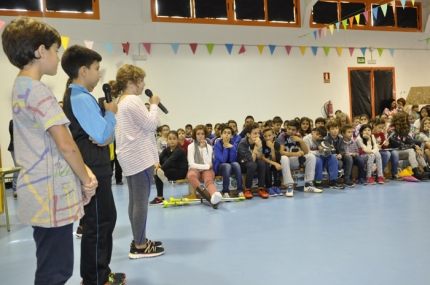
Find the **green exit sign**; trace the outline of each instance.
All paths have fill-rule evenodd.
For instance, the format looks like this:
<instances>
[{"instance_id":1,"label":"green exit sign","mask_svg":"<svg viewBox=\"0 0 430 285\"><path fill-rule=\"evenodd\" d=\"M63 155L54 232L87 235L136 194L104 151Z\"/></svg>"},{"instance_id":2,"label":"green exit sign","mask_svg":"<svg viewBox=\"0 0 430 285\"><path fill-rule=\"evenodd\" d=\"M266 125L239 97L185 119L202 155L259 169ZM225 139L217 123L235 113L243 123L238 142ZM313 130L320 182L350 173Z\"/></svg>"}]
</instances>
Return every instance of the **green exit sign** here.
<instances>
[{"instance_id":1,"label":"green exit sign","mask_svg":"<svg viewBox=\"0 0 430 285\"><path fill-rule=\"evenodd\" d=\"M365 57L357 57L357 64L365 64Z\"/></svg>"}]
</instances>

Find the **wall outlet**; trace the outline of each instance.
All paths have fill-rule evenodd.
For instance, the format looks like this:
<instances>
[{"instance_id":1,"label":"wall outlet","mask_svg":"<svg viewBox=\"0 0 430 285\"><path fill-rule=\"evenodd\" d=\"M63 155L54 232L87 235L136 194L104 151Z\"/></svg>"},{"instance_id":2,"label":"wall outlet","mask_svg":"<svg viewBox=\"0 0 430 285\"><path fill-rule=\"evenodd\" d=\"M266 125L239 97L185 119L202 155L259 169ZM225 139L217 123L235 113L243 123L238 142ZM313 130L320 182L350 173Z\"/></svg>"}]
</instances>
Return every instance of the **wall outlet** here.
<instances>
[{"instance_id":1,"label":"wall outlet","mask_svg":"<svg viewBox=\"0 0 430 285\"><path fill-rule=\"evenodd\" d=\"M133 60L145 60L147 59L147 55L133 55Z\"/></svg>"}]
</instances>

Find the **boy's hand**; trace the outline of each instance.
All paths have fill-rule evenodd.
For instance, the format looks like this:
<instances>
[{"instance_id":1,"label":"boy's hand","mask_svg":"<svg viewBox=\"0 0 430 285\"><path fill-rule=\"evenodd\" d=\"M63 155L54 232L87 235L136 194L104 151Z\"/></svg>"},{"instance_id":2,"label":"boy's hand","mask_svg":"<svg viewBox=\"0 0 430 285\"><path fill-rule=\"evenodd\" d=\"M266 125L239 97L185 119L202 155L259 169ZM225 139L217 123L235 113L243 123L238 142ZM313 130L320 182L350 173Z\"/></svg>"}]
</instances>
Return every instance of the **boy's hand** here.
<instances>
[{"instance_id":1,"label":"boy's hand","mask_svg":"<svg viewBox=\"0 0 430 285\"><path fill-rule=\"evenodd\" d=\"M150 98L149 99L150 104L154 104L158 105L160 102L161 101L159 97L155 94L152 94L154 95Z\"/></svg>"},{"instance_id":2,"label":"boy's hand","mask_svg":"<svg viewBox=\"0 0 430 285\"><path fill-rule=\"evenodd\" d=\"M112 142L113 138L112 136L110 137L109 138L109 139L102 144L98 144L90 135L89 140L91 140L93 144L95 144L100 147L103 147L108 145Z\"/></svg>"},{"instance_id":3,"label":"boy's hand","mask_svg":"<svg viewBox=\"0 0 430 285\"><path fill-rule=\"evenodd\" d=\"M160 168L161 168L161 167L160 163L155 163L154 166L154 175L155 175L157 170Z\"/></svg>"},{"instance_id":4,"label":"boy's hand","mask_svg":"<svg viewBox=\"0 0 430 285\"><path fill-rule=\"evenodd\" d=\"M254 140L254 141L256 145L259 149L262 147L262 143L259 137L256 137Z\"/></svg>"},{"instance_id":5,"label":"boy's hand","mask_svg":"<svg viewBox=\"0 0 430 285\"><path fill-rule=\"evenodd\" d=\"M98 182L95 176L89 168L85 165L88 175L90 179L90 182L85 184L83 182L82 185L83 197L84 201L84 205L88 204L90 202L91 198L91 197L95 195L96 189L98 186Z\"/></svg>"},{"instance_id":6,"label":"boy's hand","mask_svg":"<svg viewBox=\"0 0 430 285\"><path fill-rule=\"evenodd\" d=\"M282 166L278 163L274 163L273 165L275 166L277 170L282 170Z\"/></svg>"},{"instance_id":7,"label":"boy's hand","mask_svg":"<svg viewBox=\"0 0 430 285\"><path fill-rule=\"evenodd\" d=\"M266 141L266 145L270 148L273 149L274 147L274 143L271 141Z\"/></svg>"},{"instance_id":8,"label":"boy's hand","mask_svg":"<svg viewBox=\"0 0 430 285\"><path fill-rule=\"evenodd\" d=\"M295 142L299 142L303 140L299 137L297 136L292 135L294 136L291 136L291 139Z\"/></svg>"},{"instance_id":9,"label":"boy's hand","mask_svg":"<svg viewBox=\"0 0 430 285\"><path fill-rule=\"evenodd\" d=\"M337 156L338 160L341 160L342 159L342 155L340 154L336 154L336 158Z\"/></svg>"},{"instance_id":10,"label":"boy's hand","mask_svg":"<svg viewBox=\"0 0 430 285\"><path fill-rule=\"evenodd\" d=\"M318 146L318 150L321 154L323 150L322 146Z\"/></svg>"},{"instance_id":11,"label":"boy's hand","mask_svg":"<svg viewBox=\"0 0 430 285\"><path fill-rule=\"evenodd\" d=\"M117 104L115 100L113 100L109 103L106 102L106 100L104 100L104 106L106 111L109 111L115 114L117 113L118 109L118 108Z\"/></svg>"},{"instance_id":12,"label":"boy's hand","mask_svg":"<svg viewBox=\"0 0 430 285\"><path fill-rule=\"evenodd\" d=\"M304 156L304 152L300 150L296 152L297 156L302 157L300 156Z\"/></svg>"}]
</instances>

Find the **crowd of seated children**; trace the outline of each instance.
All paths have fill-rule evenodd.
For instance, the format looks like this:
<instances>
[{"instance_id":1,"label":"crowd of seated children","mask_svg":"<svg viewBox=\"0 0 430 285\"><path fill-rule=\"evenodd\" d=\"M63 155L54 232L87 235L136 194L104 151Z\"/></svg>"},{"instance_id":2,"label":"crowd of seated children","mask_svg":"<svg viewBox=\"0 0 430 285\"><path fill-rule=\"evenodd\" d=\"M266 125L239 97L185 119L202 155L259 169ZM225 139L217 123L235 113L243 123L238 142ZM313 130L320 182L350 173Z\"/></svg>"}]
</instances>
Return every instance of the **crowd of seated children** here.
<instances>
[{"instance_id":1,"label":"crowd of seated children","mask_svg":"<svg viewBox=\"0 0 430 285\"><path fill-rule=\"evenodd\" d=\"M167 125L163 125L161 128L161 133L156 142L158 153L159 155L167 146L167 135L169 134L170 130L169 126Z\"/></svg>"}]
</instances>

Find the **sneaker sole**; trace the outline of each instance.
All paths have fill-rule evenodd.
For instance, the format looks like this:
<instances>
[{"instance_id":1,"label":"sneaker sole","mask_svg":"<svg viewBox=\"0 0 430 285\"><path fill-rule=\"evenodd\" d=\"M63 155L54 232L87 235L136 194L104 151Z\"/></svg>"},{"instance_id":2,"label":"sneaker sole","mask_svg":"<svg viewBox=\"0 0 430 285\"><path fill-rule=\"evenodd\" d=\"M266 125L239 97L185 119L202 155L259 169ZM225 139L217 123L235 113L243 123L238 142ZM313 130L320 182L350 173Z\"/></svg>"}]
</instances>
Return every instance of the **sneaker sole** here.
<instances>
[{"instance_id":1,"label":"sneaker sole","mask_svg":"<svg viewBox=\"0 0 430 285\"><path fill-rule=\"evenodd\" d=\"M346 185L346 187L351 188L353 188L357 185L353 184L355 185Z\"/></svg>"},{"instance_id":2,"label":"sneaker sole","mask_svg":"<svg viewBox=\"0 0 430 285\"><path fill-rule=\"evenodd\" d=\"M166 252L164 251L160 253L144 254L133 254L129 253L129 259L134 259L149 258L156 257L164 254Z\"/></svg>"},{"instance_id":3,"label":"sneaker sole","mask_svg":"<svg viewBox=\"0 0 430 285\"><path fill-rule=\"evenodd\" d=\"M275 197L279 195L277 194L268 195L271 197Z\"/></svg>"},{"instance_id":4,"label":"sneaker sole","mask_svg":"<svg viewBox=\"0 0 430 285\"><path fill-rule=\"evenodd\" d=\"M292 193L286 193L285 196L288 197L292 197L295 195Z\"/></svg>"},{"instance_id":5,"label":"sneaker sole","mask_svg":"<svg viewBox=\"0 0 430 285\"><path fill-rule=\"evenodd\" d=\"M76 234L74 235L78 238L82 238L82 234Z\"/></svg>"},{"instance_id":6,"label":"sneaker sole","mask_svg":"<svg viewBox=\"0 0 430 285\"><path fill-rule=\"evenodd\" d=\"M337 187L328 187L331 189L343 190L345 188Z\"/></svg>"}]
</instances>

